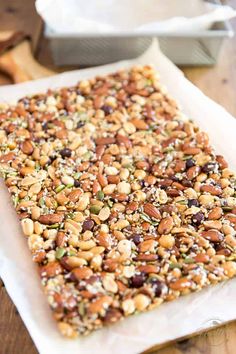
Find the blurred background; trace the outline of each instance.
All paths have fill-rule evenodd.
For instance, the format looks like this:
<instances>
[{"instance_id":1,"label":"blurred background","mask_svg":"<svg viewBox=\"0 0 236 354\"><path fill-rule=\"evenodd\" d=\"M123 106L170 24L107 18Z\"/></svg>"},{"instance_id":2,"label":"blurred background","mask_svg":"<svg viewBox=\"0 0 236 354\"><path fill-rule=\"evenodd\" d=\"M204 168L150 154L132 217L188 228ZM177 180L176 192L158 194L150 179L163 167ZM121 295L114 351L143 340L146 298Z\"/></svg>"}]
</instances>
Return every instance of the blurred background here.
<instances>
[{"instance_id":1,"label":"blurred background","mask_svg":"<svg viewBox=\"0 0 236 354\"><path fill-rule=\"evenodd\" d=\"M0 0L0 84L6 84L39 78L61 71L102 64L128 58L136 57L148 48L152 37L158 37L161 49L170 59L182 69L188 78L192 81L209 96L225 106L231 113L236 115L233 99L236 75L235 70L236 41L233 36L236 25L235 15L236 0L226 0L221 2L217 0L206 1L202 0L94 0L87 2L80 0L12 0ZM226 103L222 95L222 89L229 98Z\"/></svg>"}]
</instances>

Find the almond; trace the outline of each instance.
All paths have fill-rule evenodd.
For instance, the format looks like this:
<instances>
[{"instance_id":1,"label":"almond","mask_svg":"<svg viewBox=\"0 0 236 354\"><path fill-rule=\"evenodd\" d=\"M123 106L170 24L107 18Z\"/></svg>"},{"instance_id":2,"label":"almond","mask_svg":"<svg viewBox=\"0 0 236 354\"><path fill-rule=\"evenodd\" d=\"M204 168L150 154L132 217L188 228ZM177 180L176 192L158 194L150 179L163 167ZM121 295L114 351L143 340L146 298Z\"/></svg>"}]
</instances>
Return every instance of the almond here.
<instances>
[{"instance_id":1,"label":"almond","mask_svg":"<svg viewBox=\"0 0 236 354\"><path fill-rule=\"evenodd\" d=\"M33 153L34 149L32 142L29 140L25 140L21 145L21 149L24 154L31 155Z\"/></svg>"},{"instance_id":2,"label":"almond","mask_svg":"<svg viewBox=\"0 0 236 354\"><path fill-rule=\"evenodd\" d=\"M191 167L188 169L186 174L189 180L191 180L198 176L198 175L200 171L200 167L198 166L194 166L192 167Z\"/></svg>"},{"instance_id":3,"label":"almond","mask_svg":"<svg viewBox=\"0 0 236 354\"><path fill-rule=\"evenodd\" d=\"M158 233L161 234L168 234L170 232L174 225L173 218L169 216L161 220L159 225L158 228Z\"/></svg>"},{"instance_id":4,"label":"almond","mask_svg":"<svg viewBox=\"0 0 236 354\"><path fill-rule=\"evenodd\" d=\"M80 189L76 189L69 193L70 194L66 197L68 197L70 201L74 203L78 201L80 196L81 196L82 192Z\"/></svg>"},{"instance_id":5,"label":"almond","mask_svg":"<svg viewBox=\"0 0 236 354\"><path fill-rule=\"evenodd\" d=\"M67 237L65 233L61 231L59 231L56 236L56 244L58 247L62 247L65 246L67 239Z\"/></svg>"},{"instance_id":6,"label":"almond","mask_svg":"<svg viewBox=\"0 0 236 354\"><path fill-rule=\"evenodd\" d=\"M118 264L117 260L111 259L107 259L103 261L103 267L105 271L111 272L115 272L115 271L117 268Z\"/></svg>"},{"instance_id":7,"label":"almond","mask_svg":"<svg viewBox=\"0 0 236 354\"><path fill-rule=\"evenodd\" d=\"M42 277L48 277L46 278L54 277L62 273L63 269L59 263L60 262L54 261L56 262L49 262L49 263L45 265L40 268L40 273Z\"/></svg>"},{"instance_id":8,"label":"almond","mask_svg":"<svg viewBox=\"0 0 236 354\"><path fill-rule=\"evenodd\" d=\"M146 240L142 242L139 244L139 248L141 252L154 252L154 250L157 244L157 242L151 239L150 240Z\"/></svg>"},{"instance_id":9,"label":"almond","mask_svg":"<svg viewBox=\"0 0 236 354\"><path fill-rule=\"evenodd\" d=\"M13 152L11 152L4 155L1 155L0 158L0 163L5 163L9 162L13 160L15 156Z\"/></svg>"},{"instance_id":10,"label":"almond","mask_svg":"<svg viewBox=\"0 0 236 354\"><path fill-rule=\"evenodd\" d=\"M201 151L201 149L196 147L188 147L183 150L184 154L189 155L195 155L200 153Z\"/></svg>"},{"instance_id":11,"label":"almond","mask_svg":"<svg viewBox=\"0 0 236 354\"><path fill-rule=\"evenodd\" d=\"M210 185L204 184L206 185L202 185L200 189L201 189L201 191L210 193L212 195L217 196L221 194L222 192L222 190L218 187Z\"/></svg>"},{"instance_id":12,"label":"almond","mask_svg":"<svg viewBox=\"0 0 236 354\"><path fill-rule=\"evenodd\" d=\"M22 176L24 176L32 174L35 170L33 167L28 167L27 166L20 168L20 169L19 171Z\"/></svg>"},{"instance_id":13,"label":"almond","mask_svg":"<svg viewBox=\"0 0 236 354\"><path fill-rule=\"evenodd\" d=\"M228 168L228 164L225 160L223 156L219 155L216 156L216 161L218 162L221 169L223 169Z\"/></svg>"},{"instance_id":14,"label":"almond","mask_svg":"<svg viewBox=\"0 0 236 354\"><path fill-rule=\"evenodd\" d=\"M150 203L146 203L143 208L145 213L149 216L156 219L160 219L161 217L161 215L159 211L154 205Z\"/></svg>"},{"instance_id":15,"label":"almond","mask_svg":"<svg viewBox=\"0 0 236 354\"><path fill-rule=\"evenodd\" d=\"M118 287L116 282L111 275L107 274L102 280L102 283L105 290L109 292L116 293L117 293L118 289Z\"/></svg>"},{"instance_id":16,"label":"almond","mask_svg":"<svg viewBox=\"0 0 236 354\"><path fill-rule=\"evenodd\" d=\"M208 255L203 253L200 253L195 256L195 261L199 263L208 263L209 261L209 257Z\"/></svg>"},{"instance_id":17,"label":"almond","mask_svg":"<svg viewBox=\"0 0 236 354\"><path fill-rule=\"evenodd\" d=\"M99 245L105 247L105 248L109 248L111 246L112 242L112 240L109 234L106 233L101 231L96 238L98 242Z\"/></svg>"},{"instance_id":18,"label":"almond","mask_svg":"<svg viewBox=\"0 0 236 354\"><path fill-rule=\"evenodd\" d=\"M98 145L96 148L96 149L95 153L96 151L96 156L98 160L100 160L102 156L103 155L105 150L105 146L103 145Z\"/></svg>"},{"instance_id":19,"label":"almond","mask_svg":"<svg viewBox=\"0 0 236 354\"><path fill-rule=\"evenodd\" d=\"M125 201L129 198L128 197L126 194L122 193L112 193L112 198L120 202Z\"/></svg>"},{"instance_id":20,"label":"almond","mask_svg":"<svg viewBox=\"0 0 236 354\"><path fill-rule=\"evenodd\" d=\"M235 224L236 224L236 215L231 213L230 213L226 215L225 218L226 219L230 221L230 223Z\"/></svg>"},{"instance_id":21,"label":"almond","mask_svg":"<svg viewBox=\"0 0 236 354\"><path fill-rule=\"evenodd\" d=\"M185 161L178 160L177 162L176 160L175 169L174 167L175 172L183 172L185 170L186 166L186 165Z\"/></svg>"},{"instance_id":22,"label":"almond","mask_svg":"<svg viewBox=\"0 0 236 354\"><path fill-rule=\"evenodd\" d=\"M69 256L71 257L63 257L60 261L60 262L67 270L71 270L78 267L83 266L87 264L87 262L86 260L79 257L73 256Z\"/></svg>"},{"instance_id":23,"label":"almond","mask_svg":"<svg viewBox=\"0 0 236 354\"><path fill-rule=\"evenodd\" d=\"M50 225L51 225L62 222L64 218L64 215L62 214L44 214L46 215L41 215L39 219L39 222L43 224Z\"/></svg>"},{"instance_id":24,"label":"almond","mask_svg":"<svg viewBox=\"0 0 236 354\"><path fill-rule=\"evenodd\" d=\"M221 221L217 220L207 220L209 221L204 221L203 224L205 229L212 229L221 230L222 226L222 225Z\"/></svg>"},{"instance_id":25,"label":"almond","mask_svg":"<svg viewBox=\"0 0 236 354\"><path fill-rule=\"evenodd\" d=\"M170 197L176 197L180 195L181 195L181 194L179 189L171 188L166 190L166 194Z\"/></svg>"},{"instance_id":26,"label":"almond","mask_svg":"<svg viewBox=\"0 0 236 354\"><path fill-rule=\"evenodd\" d=\"M169 285L172 290L180 291L186 289L186 288L190 288L192 284L192 281L187 278L181 278L175 281L170 283L170 285Z\"/></svg>"},{"instance_id":27,"label":"almond","mask_svg":"<svg viewBox=\"0 0 236 354\"><path fill-rule=\"evenodd\" d=\"M104 138L99 138L95 139L96 146L97 145L105 145L114 144L116 140L115 139L114 137L108 137Z\"/></svg>"},{"instance_id":28,"label":"almond","mask_svg":"<svg viewBox=\"0 0 236 354\"><path fill-rule=\"evenodd\" d=\"M132 147L132 143L130 139L128 137L118 134L117 134L116 138L118 145L124 145L127 149Z\"/></svg>"},{"instance_id":29,"label":"almond","mask_svg":"<svg viewBox=\"0 0 236 354\"><path fill-rule=\"evenodd\" d=\"M208 145L209 141L209 138L207 133L203 132L198 132L196 135L196 140L198 144L204 145Z\"/></svg>"},{"instance_id":30,"label":"almond","mask_svg":"<svg viewBox=\"0 0 236 354\"><path fill-rule=\"evenodd\" d=\"M221 218L222 214L222 209L220 207L216 207L214 208L210 211L208 215L208 219L213 220L217 220Z\"/></svg>"},{"instance_id":31,"label":"almond","mask_svg":"<svg viewBox=\"0 0 236 354\"><path fill-rule=\"evenodd\" d=\"M104 175L100 174L98 174L97 177L98 181L102 188L103 187L104 187L108 185L108 183L107 179Z\"/></svg>"},{"instance_id":32,"label":"almond","mask_svg":"<svg viewBox=\"0 0 236 354\"><path fill-rule=\"evenodd\" d=\"M45 250L41 249L38 249L40 250L35 250L37 251L33 252L33 261L37 263L41 263L46 257L46 253Z\"/></svg>"},{"instance_id":33,"label":"almond","mask_svg":"<svg viewBox=\"0 0 236 354\"><path fill-rule=\"evenodd\" d=\"M67 139L68 135L68 131L65 129L61 129L57 131L56 130L55 136L59 139Z\"/></svg>"},{"instance_id":34,"label":"almond","mask_svg":"<svg viewBox=\"0 0 236 354\"><path fill-rule=\"evenodd\" d=\"M214 243L215 241L215 243L222 242L224 238L224 235L217 230L211 229L210 230L204 231L201 232L201 236L202 236L208 240Z\"/></svg>"},{"instance_id":35,"label":"almond","mask_svg":"<svg viewBox=\"0 0 236 354\"><path fill-rule=\"evenodd\" d=\"M88 277L92 276L93 272L90 268L86 267L80 268L74 268L72 271L72 273L78 281L83 279L90 278Z\"/></svg>"},{"instance_id":36,"label":"almond","mask_svg":"<svg viewBox=\"0 0 236 354\"><path fill-rule=\"evenodd\" d=\"M148 125L145 121L140 119L135 118L130 121L137 129L143 130L147 130L149 126Z\"/></svg>"},{"instance_id":37,"label":"almond","mask_svg":"<svg viewBox=\"0 0 236 354\"><path fill-rule=\"evenodd\" d=\"M158 273L159 271L159 267L155 265L142 265L138 267L137 266L137 270L140 272L147 273L147 274L152 273Z\"/></svg>"},{"instance_id":38,"label":"almond","mask_svg":"<svg viewBox=\"0 0 236 354\"><path fill-rule=\"evenodd\" d=\"M107 308L112 302L112 297L108 296L101 296L101 297L97 299L91 303L90 304L88 310L90 313L95 314L99 313L104 312Z\"/></svg>"},{"instance_id":39,"label":"almond","mask_svg":"<svg viewBox=\"0 0 236 354\"><path fill-rule=\"evenodd\" d=\"M108 182L112 184L118 184L120 181L120 177L116 175L117 176L113 175L109 175L107 178Z\"/></svg>"},{"instance_id":40,"label":"almond","mask_svg":"<svg viewBox=\"0 0 236 354\"><path fill-rule=\"evenodd\" d=\"M135 261L139 261L150 262L156 261L158 258L159 257L155 254L145 254L139 253L141 254L137 255L138 256L134 258Z\"/></svg>"},{"instance_id":41,"label":"almond","mask_svg":"<svg viewBox=\"0 0 236 354\"><path fill-rule=\"evenodd\" d=\"M126 211L127 213L131 213L137 210L139 206L137 202L130 202L126 207Z\"/></svg>"}]
</instances>

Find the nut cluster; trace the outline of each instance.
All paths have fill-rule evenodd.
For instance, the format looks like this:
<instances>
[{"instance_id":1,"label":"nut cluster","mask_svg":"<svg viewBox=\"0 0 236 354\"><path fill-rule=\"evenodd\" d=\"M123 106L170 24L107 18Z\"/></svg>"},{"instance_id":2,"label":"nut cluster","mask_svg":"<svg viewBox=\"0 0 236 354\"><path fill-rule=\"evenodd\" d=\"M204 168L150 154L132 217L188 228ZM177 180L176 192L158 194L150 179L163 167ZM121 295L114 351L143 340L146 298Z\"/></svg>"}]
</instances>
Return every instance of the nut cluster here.
<instances>
[{"instance_id":1,"label":"nut cluster","mask_svg":"<svg viewBox=\"0 0 236 354\"><path fill-rule=\"evenodd\" d=\"M0 169L11 196L34 260L39 266L42 283L50 305L62 333L69 337L75 337L119 320L129 315L154 308L164 301L168 301L236 275L235 253L236 249L236 217L235 176L222 156L216 155L209 143L208 136L183 114L174 100L169 96L152 67L146 66L136 67L106 76L81 81L76 86L23 98L14 106L1 105L0 122Z\"/></svg>"}]
</instances>

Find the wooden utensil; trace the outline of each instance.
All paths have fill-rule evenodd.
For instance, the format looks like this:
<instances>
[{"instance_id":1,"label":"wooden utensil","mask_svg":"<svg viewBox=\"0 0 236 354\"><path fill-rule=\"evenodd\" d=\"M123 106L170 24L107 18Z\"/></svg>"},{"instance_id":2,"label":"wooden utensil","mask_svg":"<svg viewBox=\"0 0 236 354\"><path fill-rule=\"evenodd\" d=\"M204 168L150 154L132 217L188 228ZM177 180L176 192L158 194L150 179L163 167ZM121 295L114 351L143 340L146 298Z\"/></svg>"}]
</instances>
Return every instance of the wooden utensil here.
<instances>
[{"instance_id":1,"label":"wooden utensil","mask_svg":"<svg viewBox=\"0 0 236 354\"><path fill-rule=\"evenodd\" d=\"M0 34L0 70L8 74L12 79L13 83L18 83L36 79L53 75L56 73L46 68L37 62L33 56L31 49L30 42L30 38L21 31L16 32L12 31L2 31Z\"/></svg>"}]
</instances>

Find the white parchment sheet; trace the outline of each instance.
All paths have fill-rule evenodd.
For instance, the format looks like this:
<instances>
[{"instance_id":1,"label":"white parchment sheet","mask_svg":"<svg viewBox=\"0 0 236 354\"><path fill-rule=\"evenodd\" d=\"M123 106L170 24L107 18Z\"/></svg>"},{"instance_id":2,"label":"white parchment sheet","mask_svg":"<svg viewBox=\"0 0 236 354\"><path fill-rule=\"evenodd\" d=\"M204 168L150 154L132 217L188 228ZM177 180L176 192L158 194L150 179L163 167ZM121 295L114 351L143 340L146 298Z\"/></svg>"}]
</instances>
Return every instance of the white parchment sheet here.
<instances>
[{"instance_id":1,"label":"white parchment sheet","mask_svg":"<svg viewBox=\"0 0 236 354\"><path fill-rule=\"evenodd\" d=\"M117 324L98 331L86 337L73 340L64 339L59 333L41 289L39 278L28 249L26 240L22 233L6 189L1 180L0 189L0 274L8 292L16 306L36 346L41 354L111 354L135 354L147 349L152 346L190 334L218 323L236 319L236 308L235 304L236 288L236 279L211 287L200 292L186 296L172 302L164 304L152 311L128 318ZM209 133L211 140L217 151L226 157L232 168L236 169L236 120L221 107L208 98L184 77L182 73L158 50L157 42L153 42L148 51L137 59L94 68L64 73L48 78L22 84L0 87L0 102L6 101L11 102L24 95L44 91L48 88L52 88L75 84L79 79L92 77L98 74L103 74L136 64L153 64L160 74L161 80L167 87L169 91L181 104L185 113L199 124L203 129Z\"/></svg>"},{"instance_id":2,"label":"white parchment sheet","mask_svg":"<svg viewBox=\"0 0 236 354\"><path fill-rule=\"evenodd\" d=\"M64 34L82 34L95 33L106 34L130 32L131 31L142 33L169 32L192 31L208 29L217 21L224 21L236 16L236 12L232 7L219 5L201 0L118 0L92 0L88 1L80 0L36 0L36 9L43 19L48 27L55 33Z\"/></svg>"}]
</instances>

